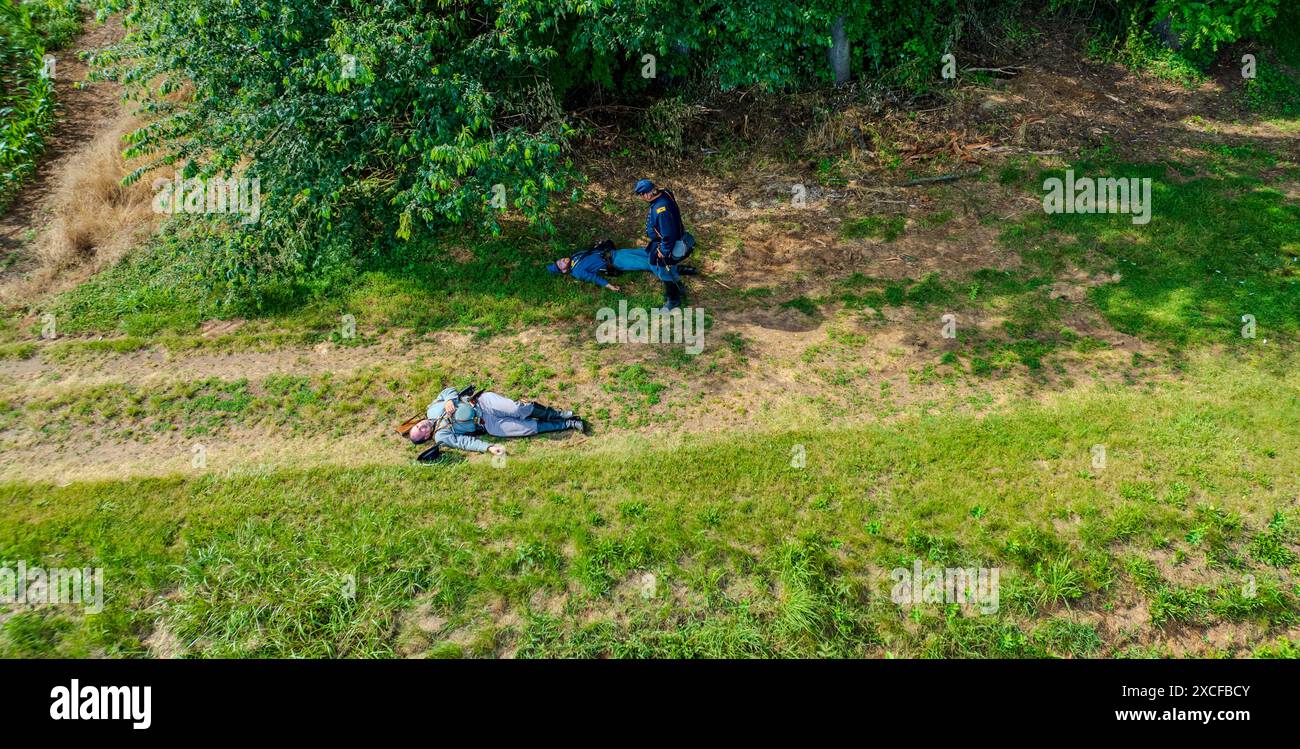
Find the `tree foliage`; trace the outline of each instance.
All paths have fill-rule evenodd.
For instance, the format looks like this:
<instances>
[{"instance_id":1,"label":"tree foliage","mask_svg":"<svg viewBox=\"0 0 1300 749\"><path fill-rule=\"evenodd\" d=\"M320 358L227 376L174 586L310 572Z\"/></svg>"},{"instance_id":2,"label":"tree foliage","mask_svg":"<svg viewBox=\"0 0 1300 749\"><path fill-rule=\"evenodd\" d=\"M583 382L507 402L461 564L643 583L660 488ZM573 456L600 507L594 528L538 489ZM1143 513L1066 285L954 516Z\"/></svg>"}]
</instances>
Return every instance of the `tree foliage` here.
<instances>
[{"instance_id":1,"label":"tree foliage","mask_svg":"<svg viewBox=\"0 0 1300 749\"><path fill-rule=\"evenodd\" d=\"M1182 45L1194 50L1212 54L1222 46L1233 42L1245 36L1262 32L1276 18L1281 0L1157 0L1152 13L1156 19L1169 19L1170 25Z\"/></svg>"},{"instance_id":2,"label":"tree foliage","mask_svg":"<svg viewBox=\"0 0 1300 749\"><path fill-rule=\"evenodd\" d=\"M669 83L689 79L720 89L753 86L774 90L815 87L831 81L826 56L834 19L844 18L856 74L912 85L936 77L939 57L959 36L961 19L974 12L966 0L812 0L796 3L771 0L192 0L100 0L108 8L124 6L129 32L123 43L100 57L105 74L130 84L151 119L131 140L131 154L149 156L136 178L161 165L174 164L188 177L238 173L261 180L263 205L256 225L231 224L218 264L222 283L235 292L255 286L269 274L304 279L345 266L348 260L447 225L500 230L500 195L513 213L547 230L548 207L572 188L576 179L564 149L572 133L564 112L582 101L663 95ZM1172 15L1194 44L1217 45L1266 21L1279 0L1233 0L1214 4L1184 0L1120 0L1113 8ZM1001 0L1002 8L1027 4Z\"/></svg>"}]
</instances>

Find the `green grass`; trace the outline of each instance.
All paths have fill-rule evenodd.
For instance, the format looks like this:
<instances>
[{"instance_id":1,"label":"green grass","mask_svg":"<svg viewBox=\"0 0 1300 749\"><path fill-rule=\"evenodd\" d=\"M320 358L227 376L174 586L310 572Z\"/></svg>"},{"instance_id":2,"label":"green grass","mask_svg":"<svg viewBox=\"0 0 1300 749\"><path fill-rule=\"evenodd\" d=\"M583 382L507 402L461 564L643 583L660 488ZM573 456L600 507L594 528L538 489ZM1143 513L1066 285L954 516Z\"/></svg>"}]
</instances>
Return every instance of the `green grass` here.
<instances>
[{"instance_id":1,"label":"green grass","mask_svg":"<svg viewBox=\"0 0 1300 749\"><path fill-rule=\"evenodd\" d=\"M36 344L31 342L19 342L0 345L0 359L28 359L36 355L38 348Z\"/></svg>"},{"instance_id":2,"label":"green grass","mask_svg":"<svg viewBox=\"0 0 1300 749\"><path fill-rule=\"evenodd\" d=\"M1039 274L1055 275L1070 265L1121 275L1121 280L1091 288L1089 298L1112 325L1123 332L1176 345L1199 343L1242 343L1243 314L1255 316L1257 339L1295 339L1300 323L1300 206L1251 173L1272 160L1253 151L1228 152L1197 169L1181 166L1104 163L1076 163L1075 174L1152 178L1153 213L1149 225L1133 225L1127 215L1033 213L1004 233L1003 240L1020 251Z\"/></svg>"},{"instance_id":3,"label":"green grass","mask_svg":"<svg viewBox=\"0 0 1300 749\"><path fill-rule=\"evenodd\" d=\"M347 373L275 374L257 378L226 379L214 377L149 382L117 381L93 384L53 381L39 394L2 382L0 424L7 439L30 444L93 446L120 440L151 443L169 435L189 438L212 435L222 439L239 430L264 429L287 435L327 438L360 433L383 433L425 404L412 401L411 393L431 393L469 378L481 387L533 397L546 402L569 402L581 360L587 375L603 383L603 392L588 400L582 410L596 426L634 427L669 420L672 412L661 404L672 393L682 394L681 382L726 374L722 366L739 356L745 341L733 339L695 357L667 347L642 363L626 364L591 343L581 358L547 359L528 346L517 343L495 347L492 367L480 367L473 353L454 358L425 353L414 359L364 366ZM78 424L80 432L63 428L68 423Z\"/></svg>"},{"instance_id":4,"label":"green grass","mask_svg":"<svg viewBox=\"0 0 1300 749\"><path fill-rule=\"evenodd\" d=\"M1300 209L1276 184L1297 174L1296 166L1255 145L1206 145L1199 163L1131 164L1114 162L1105 148L1073 166L1077 174L1148 177L1154 181L1152 223L1134 226L1126 215L1049 215L1033 211L1004 229L1001 241L1026 261L1016 271L936 272L918 280L891 281L855 275L836 281L829 297L798 296L778 304L818 318L829 301L853 309L913 306L931 313L993 313L1007 318L1003 331L981 332L959 325L957 356L969 372L983 377L1023 367L1033 371L1053 368L1063 352L1083 354L1106 347L1103 341L1071 328L1066 321L1078 304L1048 297L1046 286L1068 269L1081 268L1092 274L1118 274L1119 280L1090 286L1087 301L1117 330L1176 348L1209 343L1256 345L1293 339L1300 326ZM171 349L305 346L328 340L354 346L389 328L410 328L415 334L448 328L488 336L549 324L574 325L617 297L543 271L544 264L578 242L511 236L460 246L412 245L367 262L348 277L321 279L319 287L266 297L261 310L226 306L217 291L204 291L208 271L193 247L205 238L170 230L151 247L60 298L53 309L63 335L115 334L134 341L129 346L160 345ZM897 237L905 221L903 216L870 216L844 224L845 236ZM252 322L232 334L211 340L197 334L202 320L236 315L250 316ZM659 302L654 282L635 275L623 278L632 305L652 306ZM773 289L761 287L735 292L727 304L771 305ZM1004 169L1004 176L1038 195L1045 172L1026 177L1023 165ZM55 356L91 350L90 344L68 340L45 347ZM337 332L345 315L355 316L361 338L341 342ZM1243 314L1256 318L1256 339L1242 339ZM10 346L5 357L30 357L32 349ZM12 327L0 333L12 345L25 335Z\"/></svg>"},{"instance_id":5,"label":"green grass","mask_svg":"<svg viewBox=\"0 0 1300 749\"><path fill-rule=\"evenodd\" d=\"M1206 77L1197 64L1179 53L1164 46L1159 40L1148 32L1129 33L1117 47L1105 48L1106 40L1100 36L1091 40L1093 56L1107 62L1116 62L1140 74L1145 74L1192 89L1205 81Z\"/></svg>"},{"instance_id":6,"label":"green grass","mask_svg":"<svg viewBox=\"0 0 1300 749\"><path fill-rule=\"evenodd\" d=\"M1295 118L1300 115L1300 74L1279 64L1270 57L1265 57L1262 66L1257 68L1256 77L1243 83L1240 96L1245 107L1252 111L1267 115Z\"/></svg>"},{"instance_id":7,"label":"green grass","mask_svg":"<svg viewBox=\"0 0 1300 749\"><path fill-rule=\"evenodd\" d=\"M1176 351L1195 345L1227 344L1239 349L1267 345L1289 345L1300 331L1300 207L1273 184L1280 174L1297 175L1296 166L1257 146L1216 144L1203 147L1206 158L1198 164L1133 164L1110 161L1104 148L1094 156L1100 160L1074 163L1075 175L1151 177L1154 216L1148 225L1133 225L1128 215L1029 213L1003 230L1001 241L1026 261L1014 270L985 269L961 274L932 273L919 280L884 280L856 274L837 281L830 297L810 304L838 301L848 310L911 306L937 321L945 312L957 315L955 347L935 356L940 364L962 368L979 378L998 375L1023 367L1031 372L1053 370L1065 356L1078 357L1107 348L1105 341L1070 326L1074 314L1094 307L1112 327ZM1053 281L1079 268L1095 280L1077 289L1087 297L1076 301L1052 291ZM1025 180L1019 167L1006 170L1008 181L1022 182L1040 197L1042 180L1063 170L1045 171ZM1005 319L999 330L979 329L964 323L992 315ZM1255 338L1243 337L1244 315L1254 316ZM1150 361L1135 357L1132 367L1139 369ZM784 304L798 308L802 297Z\"/></svg>"},{"instance_id":8,"label":"green grass","mask_svg":"<svg viewBox=\"0 0 1300 749\"><path fill-rule=\"evenodd\" d=\"M817 316L819 311L817 302L806 296L799 296L781 303L779 306L782 308L796 310L808 316L813 317Z\"/></svg>"},{"instance_id":9,"label":"green grass","mask_svg":"<svg viewBox=\"0 0 1300 749\"><path fill-rule=\"evenodd\" d=\"M881 215L872 215L845 222L841 230L841 236L847 239L868 238L875 238L882 239L887 242L892 242L902 235L906 224L906 217L898 214L885 216Z\"/></svg>"},{"instance_id":10,"label":"green grass","mask_svg":"<svg viewBox=\"0 0 1300 749\"><path fill-rule=\"evenodd\" d=\"M351 272L320 279L315 287L269 289L256 307L225 297L220 274L204 246L214 239L173 226L140 252L59 298L53 308L61 334L107 333L186 343L205 319L243 317L268 322L240 333L243 337L266 336L272 346L293 338L306 342L329 339L348 313L355 318L358 330L409 328L417 333L447 329L472 331L484 336L525 329L544 323L592 318L598 308L627 298L631 306L659 306L661 291L647 274L630 274L617 279L627 293L619 296L544 270L547 263L581 246L577 240L542 240L526 235L489 238L464 247L460 239L409 245L356 265Z\"/></svg>"},{"instance_id":11,"label":"green grass","mask_svg":"<svg viewBox=\"0 0 1300 749\"><path fill-rule=\"evenodd\" d=\"M667 418L665 410L658 407L667 386L655 378L655 373L644 364L632 364L620 368L610 374L602 388L617 398L622 404L620 415L612 421L614 425L622 427L639 426Z\"/></svg>"},{"instance_id":12,"label":"green grass","mask_svg":"<svg viewBox=\"0 0 1300 749\"><path fill-rule=\"evenodd\" d=\"M510 460L500 468L482 459L425 467L336 467L121 481L0 485L0 559L105 567L105 611L94 616L63 608L23 611L0 624L0 654L8 656L145 655L144 642L160 622L186 653L197 656L483 656L770 656L1091 657L1148 647L1142 639L1102 637L1077 612L1100 612L1138 595L1150 605L1148 628L1249 620L1260 628L1259 655L1287 654L1287 645L1270 644L1297 622L1297 586L1278 575L1290 557L1259 549L1295 549L1297 517L1289 504L1298 489L1300 389L1285 367L1218 363L1178 384L1092 391L1044 405L1026 402L989 417L910 418L885 426L687 439L679 445L628 443L629 448ZM990 616L941 604L897 605L889 597L888 569L926 564L1001 568L1001 606ZM1178 550L1189 558L1216 544L1223 563L1198 567L1218 584L1181 587L1165 580L1147 555ZM266 387L305 404L317 396L311 383L287 377ZM209 414L251 407L234 386L205 402ZM648 399L652 386L631 368L614 381ZM1108 445L1106 469L1090 469L1090 446ZM1246 572L1258 579L1256 596L1237 593ZM804 468L789 464L793 444L807 450Z\"/></svg>"}]
</instances>

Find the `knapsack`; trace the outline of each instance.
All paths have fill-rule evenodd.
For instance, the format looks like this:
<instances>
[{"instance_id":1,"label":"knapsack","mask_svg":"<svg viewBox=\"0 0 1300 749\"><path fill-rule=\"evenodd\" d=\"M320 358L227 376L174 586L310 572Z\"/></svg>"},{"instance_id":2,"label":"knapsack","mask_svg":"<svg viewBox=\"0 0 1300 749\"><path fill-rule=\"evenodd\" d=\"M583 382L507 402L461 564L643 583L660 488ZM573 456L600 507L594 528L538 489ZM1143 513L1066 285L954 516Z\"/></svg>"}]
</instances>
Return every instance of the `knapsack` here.
<instances>
[{"instance_id":1,"label":"knapsack","mask_svg":"<svg viewBox=\"0 0 1300 749\"><path fill-rule=\"evenodd\" d=\"M571 261L574 265L581 259L593 254L599 253L603 262L604 268L602 272L606 275L616 275L621 272L613 264L612 254L617 248L611 239L606 238L600 240L589 249L582 250L571 255Z\"/></svg>"},{"instance_id":2,"label":"knapsack","mask_svg":"<svg viewBox=\"0 0 1300 749\"><path fill-rule=\"evenodd\" d=\"M458 404L450 419L450 425L454 434L465 435L472 435L481 431L478 409L470 403L463 402Z\"/></svg>"}]
</instances>

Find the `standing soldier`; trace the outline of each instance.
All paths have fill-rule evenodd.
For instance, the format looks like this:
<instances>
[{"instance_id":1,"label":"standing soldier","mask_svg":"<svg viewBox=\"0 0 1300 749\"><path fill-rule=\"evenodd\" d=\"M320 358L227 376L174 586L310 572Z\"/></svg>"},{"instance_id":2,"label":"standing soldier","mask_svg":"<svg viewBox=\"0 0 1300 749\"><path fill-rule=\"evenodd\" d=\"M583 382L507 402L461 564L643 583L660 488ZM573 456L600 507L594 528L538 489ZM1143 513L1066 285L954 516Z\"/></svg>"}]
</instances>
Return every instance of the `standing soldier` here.
<instances>
[{"instance_id":1,"label":"standing soldier","mask_svg":"<svg viewBox=\"0 0 1300 749\"><path fill-rule=\"evenodd\" d=\"M656 187L650 179L641 179L635 184L634 192L650 204L647 217L646 232L649 242L646 248L652 272L665 284L665 303L661 311L667 312L681 306L685 295L685 288L677 265L693 251L695 239L684 229L678 204L670 190Z\"/></svg>"}]
</instances>

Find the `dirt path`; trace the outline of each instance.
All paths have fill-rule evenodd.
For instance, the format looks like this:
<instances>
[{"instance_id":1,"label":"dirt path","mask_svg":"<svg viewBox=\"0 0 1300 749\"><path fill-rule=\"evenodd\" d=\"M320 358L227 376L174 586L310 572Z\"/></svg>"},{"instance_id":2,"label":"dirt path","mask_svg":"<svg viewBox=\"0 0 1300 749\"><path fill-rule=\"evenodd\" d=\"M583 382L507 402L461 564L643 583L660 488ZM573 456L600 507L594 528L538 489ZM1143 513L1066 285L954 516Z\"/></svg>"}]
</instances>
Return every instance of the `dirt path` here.
<instances>
[{"instance_id":1,"label":"dirt path","mask_svg":"<svg viewBox=\"0 0 1300 749\"><path fill-rule=\"evenodd\" d=\"M52 200L59 181L79 152L92 142L99 132L111 124L120 110L120 87L113 83L99 82L78 86L85 81L90 68L78 56L83 51L99 49L120 39L124 31L119 21L115 17L103 25L87 19L85 32L67 47L54 53L57 112L55 125L46 137L46 147L35 172L0 219L0 279L22 273L30 268L34 260L28 251L34 244L39 232L46 229L52 217Z\"/></svg>"},{"instance_id":2,"label":"dirt path","mask_svg":"<svg viewBox=\"0 0 1300 749\"><path fill-rule=\"evenodd\" d=\"M89 387L111 383L155 384L164 382L202 380L212 378L227 380L249 379L255 381L272 375L283 374L312 377L327 373L344 376L366 367L443 353L459 352L469 349L471 335L448 333L430 337L429 341L412 345L401 342L400 336L387 336L374 345L355 347L341 347L328 342L311 347L289 346L266 351L210 352L173 352L155 348L120 354L94 355L65 360L38 356L20 360L0 360L0 381L33 388L48 383L58 383L64 386Z\"/></svg>"},{"instance_id":3,"label":"dirt path","mask_svg":"<svg viewBox=\"0 0 1300 749\"><path fill-rule=\"evenodd\" d=\"M78 356L65 361L38 356L0 362L0 397L20 413L35 406L36 423L23 416L0 432L0 480L77 480L188 473L194 445L202 445L212 471L236 472L320 465L401 464L415 455L390 429L400 418L421 409L442 381L412 388L408 367L433 368L451 375L507 383L538 361L553 372L532 390L509 389L509 394L577 408L582 415L597 418L598 432L585 440L584 450L622 450L650 439L692 439L714 434L890 422L921 414L981 413L1027 397L1046 401L1100 385L1116 385L1130 353L1121 346L1061 362L1067 374L1018 375L988 380L916 376L938 357L931 322L907 308L889 311L887 322L859 328L855 317L830 315L810 322L793 310L718 312L700 363L664 370L657 346L599 346L557 333L536 331L494 338L489 347L464 334L440 334L414 344L393 333L366 347L286 347L271 351L173 354L158 350ZM42 405L80 399L100 386L119 386L156 392L170 384L247 380L251 395L265 396L272 376L309 377L319 383L325 376L345 390L369 394L371 405L343 412L329 405L312 425L274 408L243 423L227 425L200 437L147 420L98 420L99 404L80 400L91 411L52 419L40 417ZM576 445L571 434L557 438L512 442L512 455L544 455ZM655 386L664 388L652 405L635 388L620 382L620 373L644 364ZM89 427L88 438L68 440L57 423ZM744 356L731 353L722 336L735 333L745 341ZM835 331L852 331L860 340L847 344L835 338Z\"/></svg>"}]
</instances>

